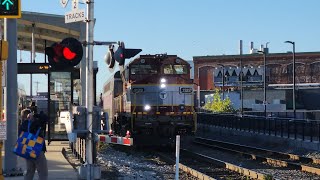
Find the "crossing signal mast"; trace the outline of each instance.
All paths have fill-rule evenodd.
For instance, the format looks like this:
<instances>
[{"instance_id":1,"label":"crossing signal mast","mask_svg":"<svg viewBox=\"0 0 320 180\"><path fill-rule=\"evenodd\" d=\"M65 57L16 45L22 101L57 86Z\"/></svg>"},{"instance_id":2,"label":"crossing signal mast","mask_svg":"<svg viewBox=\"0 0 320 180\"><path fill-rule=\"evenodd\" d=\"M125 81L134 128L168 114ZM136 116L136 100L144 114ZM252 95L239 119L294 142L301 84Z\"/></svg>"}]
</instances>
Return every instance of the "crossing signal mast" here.
<instances>
[{"instance_id":1,"label":"crossing signal mast","mask_svg":"<svg viewBox=\"0 0 320 180\"><path fill-rule=\"evenodd\" d=\"M64 69L71 68L79 64L82 59L83 55L83 48L81 42L74 38L69 37L64 39L59 43L53 43L51 47L47 47L45 48L45 52L48 57L49 64L51 65L51 68L58 70L62 70Z\"/></svg>"}]
</instances>

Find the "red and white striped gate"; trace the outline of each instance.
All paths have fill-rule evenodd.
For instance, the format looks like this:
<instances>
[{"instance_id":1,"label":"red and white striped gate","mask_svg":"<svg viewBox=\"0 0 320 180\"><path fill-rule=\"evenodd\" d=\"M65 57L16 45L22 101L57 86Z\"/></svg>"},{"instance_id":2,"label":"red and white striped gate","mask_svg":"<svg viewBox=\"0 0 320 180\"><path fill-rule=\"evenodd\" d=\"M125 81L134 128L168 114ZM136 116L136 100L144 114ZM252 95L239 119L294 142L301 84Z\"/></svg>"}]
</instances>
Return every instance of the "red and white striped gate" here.
<instances>
[{"instance_id":1,"label":"red and white striped gate","mask_svg":"<svg viewBox=\"0 0 320 180\"><path fill-rule=\"evenodd\" d=\"M121 145L132 146L133 144L133 138L122 137L118 136L102 135L98 135L99 139L99 142L102 143L118 144Z\"/></svg>"}]
</instances>

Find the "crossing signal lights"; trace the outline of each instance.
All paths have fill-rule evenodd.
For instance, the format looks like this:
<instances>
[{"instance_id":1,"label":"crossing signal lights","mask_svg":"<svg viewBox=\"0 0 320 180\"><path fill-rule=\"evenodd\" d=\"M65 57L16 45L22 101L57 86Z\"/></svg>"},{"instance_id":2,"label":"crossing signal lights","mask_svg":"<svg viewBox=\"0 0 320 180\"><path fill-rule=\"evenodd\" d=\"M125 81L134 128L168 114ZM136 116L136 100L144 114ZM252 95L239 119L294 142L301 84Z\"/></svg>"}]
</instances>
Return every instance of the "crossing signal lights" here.
<instances>
[{"instance_id":1,"label":"crossing signal lights","mask_svg":"<svg viewBox=\"0 0 320 180\"><path fill-rule=\"evenodd\" d=\"M106 58L105 60L109 67L109 68L113 68L116 60L118 62L120 66L123 66L125 63L125 59L131 58L135 56L143 50L141 49L126 49L124 44L123 42L119 42L118 44L119 46L117 50L115 51L114 52L113 45L109 46L109 50L106 56Z\"/></svg>"},{"instance_id":2,"label":"crossing signal lights","mask_svg":"<svg viewBox=\"0 0 320 180\"><path fill-rule=\"evenodd\" d=\"M0 3L0 18L21 18L21 0L1 0Z\"/></svg>"},{"instance_id":3,"label":"crossing signal lights","mask_svg":"<svg viewBox=\"0 0 320 180\"><path fill-rule=\"evenodd\" d=\"M79 64L82 59L83 55L83 48L81 42L74 38L69 37L62 40L61 43L54 43L51 47L47 47L45 50L46 55L48 56L49 63L53 69L64 69L76 66L78 64Z\"/></svg>"},{"instance_id":4,"label":"crossing signal lights","mask_svg":"<svg viewBox=\"0 0 320 180\"><path fill-rule=\"evenodd\" d=\"M114 49L113 51L114 46L112 45L110 45L107 53L105 56L105 61L107 64L109 68L113 68L115 64L114 53Z\"/></svg>"}]
</instances>

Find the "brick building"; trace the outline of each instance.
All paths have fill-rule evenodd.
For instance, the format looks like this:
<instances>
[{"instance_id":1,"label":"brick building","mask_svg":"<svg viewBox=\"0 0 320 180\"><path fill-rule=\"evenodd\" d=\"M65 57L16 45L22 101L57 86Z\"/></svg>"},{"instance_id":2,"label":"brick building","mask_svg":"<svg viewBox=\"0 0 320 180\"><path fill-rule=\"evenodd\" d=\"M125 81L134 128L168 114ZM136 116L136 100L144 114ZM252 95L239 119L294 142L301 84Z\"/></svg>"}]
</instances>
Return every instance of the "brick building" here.
<instances>
[{"instance_id":1,"label":"brick building","mask_svg":"<svg viewBox=\"0 0 320 180\"><path fill-rule=\"evenodd\" d=\"M253 53L255 54L233 55L205 56L197 56L193 57L194 67L194 82L200 85L200 89L204 92L209 90L213 90L216 88L223 89L230 91L238 92L241 86L240 79L240 74L241 70L240 66L240 62L242 59L242 69L243 73L242 82L242 86L245 92L243 95L245 100L253 99L256 100L263 100L263 54ZM307 103L308 100L320 99L320 52L301 52L295 54L295 68L296 90L299 92L295 94L299 99L297 103L300 109L316 109L320 110L320 103ZM274 101L284 101L287 106L286 109L290 109L290 105L292 108L292 89L293 77L292 72L293 66L293 57L291 52L289 53L269 53L266 57L266 68L267 98L267 102L271 104Z\"/></svg>"}]
</instances>

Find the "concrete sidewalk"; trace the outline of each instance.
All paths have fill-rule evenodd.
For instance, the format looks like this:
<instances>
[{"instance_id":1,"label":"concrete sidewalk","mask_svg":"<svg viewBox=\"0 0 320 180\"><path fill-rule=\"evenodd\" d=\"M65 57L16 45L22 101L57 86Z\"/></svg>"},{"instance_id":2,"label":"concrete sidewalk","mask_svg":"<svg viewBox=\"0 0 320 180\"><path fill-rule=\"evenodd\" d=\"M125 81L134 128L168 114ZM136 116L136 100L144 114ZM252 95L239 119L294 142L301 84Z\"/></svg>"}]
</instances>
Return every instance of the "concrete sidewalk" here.
<instances>
[{"instance_id":1,"label":"concrete sidewalk","mask_svg":"<svg viewBox=\"0 0 320 180\"><path fill-rule=\"evenodd\" d=\"M49 172L49 180L56 180L54 179L63 180L74 180L78 179L77 171L72 167L64 157L62 153L62 148L64 147L68 147L68 144L65 142L55 141L57 142L51 142L50 146L47 146L47 151L45 154L47 159ZM22 168L24 170L26 169L25 162L26 161L22 158L18 157L18 168ZM5 177L5 179L12 180L24 180L23 176L18 176L20 177ZM38 175L36 171L35 175L34 180L38 180Z\"/></svg>"}]
</instances>

